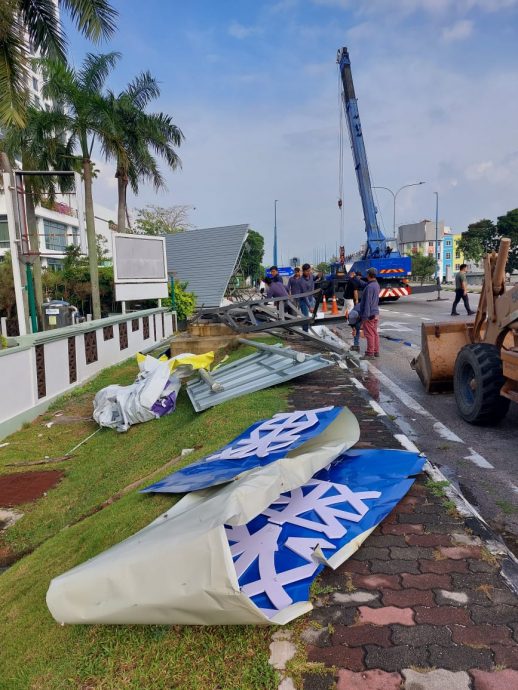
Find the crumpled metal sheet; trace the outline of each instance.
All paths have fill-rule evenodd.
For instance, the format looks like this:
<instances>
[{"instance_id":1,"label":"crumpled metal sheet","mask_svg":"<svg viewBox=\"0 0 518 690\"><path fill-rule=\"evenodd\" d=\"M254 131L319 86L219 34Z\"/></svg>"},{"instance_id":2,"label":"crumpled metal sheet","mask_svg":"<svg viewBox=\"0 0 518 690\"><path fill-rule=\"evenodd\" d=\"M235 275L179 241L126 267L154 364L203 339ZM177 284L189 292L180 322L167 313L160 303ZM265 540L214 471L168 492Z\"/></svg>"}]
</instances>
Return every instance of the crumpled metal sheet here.
<instances>
[{"instance_id":1,"label":"crumpled metal sheet","mask_svg":"<svg viewBox=\"0 0 518 690\"><path fill-rule=\"evenodd\" d=\"M260 351L214 370L211 375L215 382L219 384L218 390L214 390L202 379L190 381L187 386L187 392L195 410L199 412L231 399L276 385L306 374L331 366L335 362L318 354L305 356L304 361L297 361L296 357L302 354L290 349L277 346L285 352L293 353L293 359L276 353Z\"/></svg>"},{"instance_id":2,"label":"crumpled metal sheet","mask_svg":"<svg viewBox=\"0 0 518 690\"><path fill-rule=\"evenodd\" d=\"M52 615L61 623L252 624L285 623L311 608L307 602L296 602L271 619L262 612L240 588L225 527L245 525L266 509L283 493L304 485L310 478L359 440L359 425L354 415L344 408L326 428L277 461L251 469L229 483L188 494L164 514L135 535L53 580L47 593L47 604Z\"/></svg>"}]
</instances>

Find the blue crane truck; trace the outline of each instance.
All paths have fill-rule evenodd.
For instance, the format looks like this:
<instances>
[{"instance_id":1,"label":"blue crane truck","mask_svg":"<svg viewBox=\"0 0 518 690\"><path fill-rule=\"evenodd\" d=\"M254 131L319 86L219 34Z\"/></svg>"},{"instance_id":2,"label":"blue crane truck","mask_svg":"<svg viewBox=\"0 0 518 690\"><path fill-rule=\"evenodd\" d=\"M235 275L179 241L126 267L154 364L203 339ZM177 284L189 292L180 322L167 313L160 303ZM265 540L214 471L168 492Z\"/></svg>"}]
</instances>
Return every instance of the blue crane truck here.
<instances>
[{"instance_id":1,"label":"blue crane truck","mask_svg":"<svg viewBox=\"0 0 518 690\"><path fill-rule=\"evenodd\" d=\"M374 267L377 271L377 275L380 286L380 299L395 300L412 292L407 280L411 275L411 259L399 253L396 240L390 241L385 237L378 224L376 207L374 201L364 140L357 101L355 94L348 49L344 47L338 51L337 58L342 86L343 104L363 211L367 239L366 248L361 259L355 260L349 270L360 271L364 277L369 268ZM344 289L347 278L344 247L340 247L340 260L331 266L331 274L325 277L332 283L334 293L340 297ZM340 198L339 203L340 208L342 203Z\"/></svg>"}]
</instances>

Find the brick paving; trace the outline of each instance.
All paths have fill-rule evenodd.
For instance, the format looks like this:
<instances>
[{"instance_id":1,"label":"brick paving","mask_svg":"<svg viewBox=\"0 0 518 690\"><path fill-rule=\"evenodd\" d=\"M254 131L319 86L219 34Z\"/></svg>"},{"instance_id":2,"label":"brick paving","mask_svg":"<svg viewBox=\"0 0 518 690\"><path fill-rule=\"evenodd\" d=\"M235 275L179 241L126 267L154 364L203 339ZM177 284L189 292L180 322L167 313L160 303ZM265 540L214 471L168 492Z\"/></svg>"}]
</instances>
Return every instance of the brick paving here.
<instances>
[{"instance_id":1,"label":"brick paving","mask_svg":"<svg viewBox=\"0 0 518 690\"><path fill-rule=\"evenodd\" d=\"M518 597L509 589L501 576L499 563L469 531L463 519L443 505L445 499L430 492L425 475L421 475L403 500L364 543L356 554L335 571L326 568L320 577L321 589L327 594L317 597L312 612L304 618L305 630L301 637L306 644L309 670L304 675L304 690L396 690L518 690ZM354 372L331 368L297 380L290 401L294 409L307 409L328 404L345 405L357 416L361 430L360 447L400 448L388 417L378 416L369 404L367 393L356 388L349 379Z\"/></svg>"}]
</instances>

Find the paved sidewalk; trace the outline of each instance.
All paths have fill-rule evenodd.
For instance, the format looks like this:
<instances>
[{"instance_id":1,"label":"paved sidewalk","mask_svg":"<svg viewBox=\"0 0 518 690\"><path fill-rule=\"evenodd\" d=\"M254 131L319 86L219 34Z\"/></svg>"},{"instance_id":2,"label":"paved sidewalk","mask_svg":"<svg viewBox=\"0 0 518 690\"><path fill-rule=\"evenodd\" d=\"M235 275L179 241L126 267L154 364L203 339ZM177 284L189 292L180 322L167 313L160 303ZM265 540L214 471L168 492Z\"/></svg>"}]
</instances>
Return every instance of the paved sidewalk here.
<instances>
[{"instance_id":1,"label":"paved sidewalk","mask_svg":"<svg viewBox=\"0 0 518 690\"><path fill-rule=\"evenodd\" d=\"M306 617L302 637L306 644L311 670L304 675L304 690L396 690L512 690L518 687L518 598L507 586L501 575L499 562L471 532L452 504L442 494L442 487L421 474L403 501L365 542L356 555L335 571L326 568L322 574L315 609ZM390 420L371 405L367 392L358 388L354 370L344 371L333 367L298 380L291 397L292 407L303 409L329 404L346 405L358 416L361 428L360 447L400 447Z\"/></svg>"}]
</instances>

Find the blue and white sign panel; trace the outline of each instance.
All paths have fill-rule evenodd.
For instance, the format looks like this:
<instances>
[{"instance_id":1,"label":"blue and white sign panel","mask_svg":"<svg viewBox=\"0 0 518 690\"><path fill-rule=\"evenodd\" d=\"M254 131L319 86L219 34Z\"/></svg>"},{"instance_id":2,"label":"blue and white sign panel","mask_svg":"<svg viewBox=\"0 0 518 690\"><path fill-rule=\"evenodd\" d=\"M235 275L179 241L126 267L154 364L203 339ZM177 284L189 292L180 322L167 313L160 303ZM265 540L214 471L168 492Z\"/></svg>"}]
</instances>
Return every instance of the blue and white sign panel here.
<instances>
[{"instance_id":1,"label":"blue and white sign panel","mask_svg":"<svg viewBox=\"0 0 518 690\"><path fill-rule=\"evenodd\" d=\"M288 278L294 275L294 269L291 265L286 267L279 267L278 270L280 276L284 278ZM271 277L271 273L269 269L266 270L266 275L267 277Z\"/></svg>"},{"instance_id":2,"label":"blue and white sign panel","mask_svg":"<svg viewBox=\"0 0 518 690\"><path fill-rule=\"evenodd\" d=\"M414 452L393 450L348 451L302 486L282 495L258 516L245 525L225 527L240 587L269 619L294 603L308 601L311 582L322 569L326 560L332 558L335 568L342 552L345 561L347 546L355 539L359 542L387 516L412 485L411 476L420 472L426 459ZM314 552L317 548L321 557Z\"/></svg>"},{"instance_id":3,"label":"blue and white sign panel","mask_svg":"<svg viewBox=\"0 0 518 690\"><path fill-rule=\"evenodd\" d=\"M257 422L223 448L216 452L169 475L160 481L142 490L142 492L183 493L202 489L231 481L244 472L260 466L264 466L281 459L307 441L323 432L338 416L342 411L342 407L331 406L317 409L276 414L270 419Z\"/></svg>"}]
</instances>

